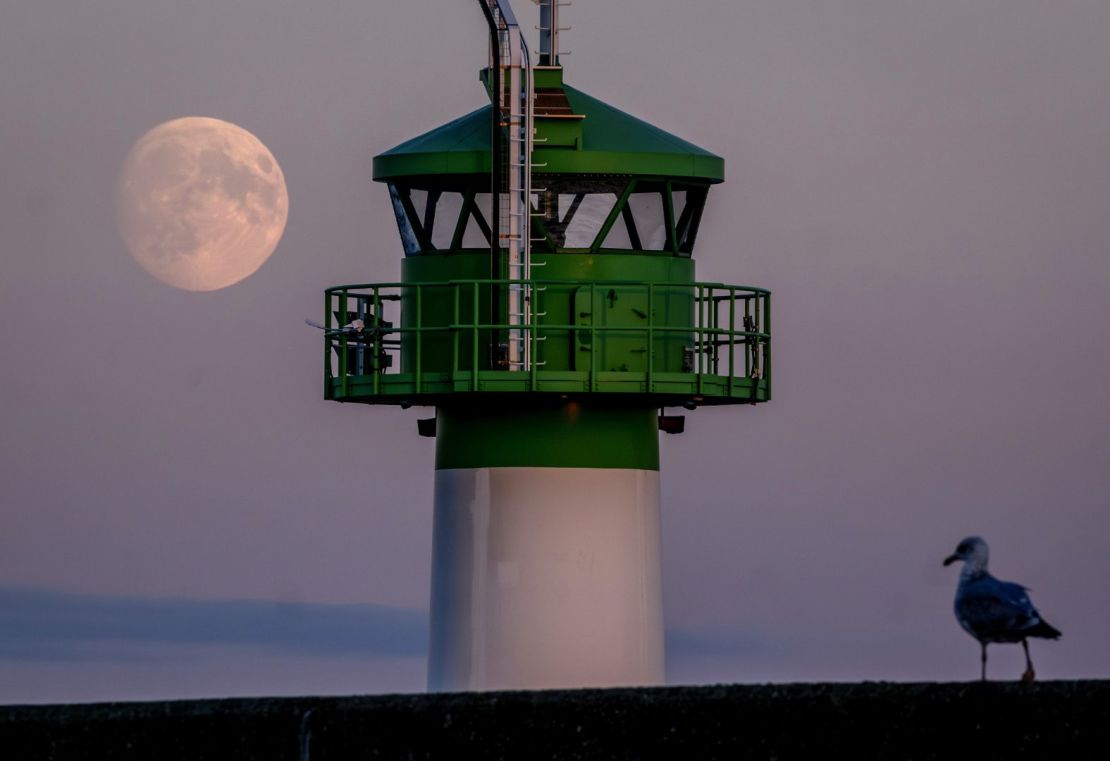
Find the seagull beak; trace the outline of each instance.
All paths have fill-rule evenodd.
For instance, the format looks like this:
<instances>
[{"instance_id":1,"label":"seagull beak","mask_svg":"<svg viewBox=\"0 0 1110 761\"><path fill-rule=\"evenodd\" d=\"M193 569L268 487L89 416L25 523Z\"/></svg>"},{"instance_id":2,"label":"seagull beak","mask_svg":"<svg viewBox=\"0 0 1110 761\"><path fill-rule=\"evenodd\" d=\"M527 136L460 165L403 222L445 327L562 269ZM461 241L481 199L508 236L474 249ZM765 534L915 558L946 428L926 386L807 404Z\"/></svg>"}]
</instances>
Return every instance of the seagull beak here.
<instances>
[{"instance_id":1,"label":"seagull beak","mask_svg":"<svg viewBox=\"0 0 1110 761\"><path fill-rule=\"evenodd\" d=\"M947 557L943 562L943 566L947 566L956 561L962 559L955 554L954 554Z\"/></svg>"}]
</instances>

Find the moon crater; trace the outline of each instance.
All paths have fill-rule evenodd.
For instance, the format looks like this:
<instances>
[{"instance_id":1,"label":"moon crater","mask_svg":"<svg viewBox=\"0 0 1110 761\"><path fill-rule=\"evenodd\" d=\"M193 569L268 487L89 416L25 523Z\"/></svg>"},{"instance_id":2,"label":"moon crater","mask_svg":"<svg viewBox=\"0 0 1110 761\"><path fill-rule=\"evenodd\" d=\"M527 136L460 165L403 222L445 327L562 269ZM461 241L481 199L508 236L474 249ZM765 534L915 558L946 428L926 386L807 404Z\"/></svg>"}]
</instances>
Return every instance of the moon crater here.
<instances>
[{"instance_id":1,"label":"moon crater","mask_svg":"<svg viewBox=\"0 0 1110 761\"><path fill-rule=\"evenodd\" d=\"M116 216L120 233L134 259L155 277L175 287L192 291L209 291L225 288L253 274L271 256L282 236L288 216L288 196L283 173L274 156L257 137L233 123L205 117L188 117L165 122L146 133L136 142L123 163L116 191Z\"/></svg>"}]
</instances>

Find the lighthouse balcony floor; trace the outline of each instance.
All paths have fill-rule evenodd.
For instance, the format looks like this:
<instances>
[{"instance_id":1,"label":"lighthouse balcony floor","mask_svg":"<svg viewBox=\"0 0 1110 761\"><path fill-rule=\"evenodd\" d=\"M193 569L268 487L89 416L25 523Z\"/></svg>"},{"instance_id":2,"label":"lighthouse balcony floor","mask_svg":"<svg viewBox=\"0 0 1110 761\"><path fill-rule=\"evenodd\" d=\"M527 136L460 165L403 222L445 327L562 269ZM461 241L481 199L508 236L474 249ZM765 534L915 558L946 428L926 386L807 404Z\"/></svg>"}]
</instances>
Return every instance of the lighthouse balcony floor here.
<instances>
[{"instance_id":1,"label":"lighthouse balcony floor","mask_svg":"<svg viewBox=\"0 0 1110 761\"><path fill-rule=\"evenodd\" d=\"M432 283L383 283L337 286L326 291L324 390L328 400L374 404L435 405L470 394L585 396L603 395L662 406L762 403L771 399L770 293L763 289L714 283L662 283L635 281L458 280ZM510 305L520 305L516 320L508 319Z\"/></svg>"}]
</instances>

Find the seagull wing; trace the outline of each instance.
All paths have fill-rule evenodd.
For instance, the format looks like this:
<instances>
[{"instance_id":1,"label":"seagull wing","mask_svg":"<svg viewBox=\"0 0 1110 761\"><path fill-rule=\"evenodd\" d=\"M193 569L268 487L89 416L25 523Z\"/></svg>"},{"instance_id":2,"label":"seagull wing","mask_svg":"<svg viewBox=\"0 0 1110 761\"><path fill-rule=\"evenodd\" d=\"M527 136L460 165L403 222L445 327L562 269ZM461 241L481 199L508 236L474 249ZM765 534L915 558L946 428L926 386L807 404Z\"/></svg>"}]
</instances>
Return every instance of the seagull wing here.
<instances>
[{"instance_id":1,"label":"seagull wing","mask_svg":"<svg viewBox=\"0 0 1110 761\"><path fill-rule=\"evenodd\" d=\"M369 334L378 335L378 330L376 327L371 331L366 331L364 322L360 319L354 321L346 325L336 328L329 328L315 321L305 318L305 324L325 331L325 336L332 337L346 335L360 337L364 334L371 335Z\"/></svg>"},{"instance_id":2,"label":"seagull wing","mask_svg":"<svg viewBox=\"0 0 1110 761\"><path fill-rule=\"evenodd\" d=\"M956 616L963 628L982 642L1016 642L1028 636L1036 636L1043 622L1030 600L1026 588L1014 583L1000 581L985 573L981 578L971 580L961 586L955 602Z\"/></svg>"}]
</instances>

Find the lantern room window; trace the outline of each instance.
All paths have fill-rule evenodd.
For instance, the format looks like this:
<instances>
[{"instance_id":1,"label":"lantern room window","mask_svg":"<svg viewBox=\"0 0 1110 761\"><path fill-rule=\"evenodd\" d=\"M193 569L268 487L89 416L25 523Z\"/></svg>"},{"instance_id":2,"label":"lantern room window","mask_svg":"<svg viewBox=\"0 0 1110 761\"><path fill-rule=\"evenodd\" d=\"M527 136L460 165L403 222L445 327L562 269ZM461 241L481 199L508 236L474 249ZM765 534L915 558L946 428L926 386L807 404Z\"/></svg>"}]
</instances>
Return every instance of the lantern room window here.
<instances>
[{"instance_id":1,"label":"lantern room window","mask_svg":"<svg viewBox=\"0 0 1110 761\"><path fill-rule=\"evenodd\" d=\"M659 179L537 177L533 180L545 189L532 194L533 246L535 251L558 252L626 253L631 252L660 253L684 256L691 255L709 186L688 184ZM491 245L490 194L470 187L448 189L420 188L392 182L389 189L405 255L486 249Z\"/></svg>"},{"instance_id":2,"label":"lantern room window","mask_svg":"<svg viewBox=\"0 0 1110 761\"><path fill-rule=\"evenodd\" d=\"M587 249L591 247L598 233L612 209L614 204L614 195L609 192L577 193L561 193L553 196L557 205L552 205L545 199L538 204L537 211L543 210L544 215L540 223L550 236L556 248Z\"/></svg>"}]
</instances>

